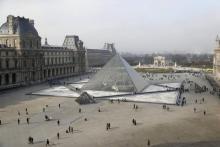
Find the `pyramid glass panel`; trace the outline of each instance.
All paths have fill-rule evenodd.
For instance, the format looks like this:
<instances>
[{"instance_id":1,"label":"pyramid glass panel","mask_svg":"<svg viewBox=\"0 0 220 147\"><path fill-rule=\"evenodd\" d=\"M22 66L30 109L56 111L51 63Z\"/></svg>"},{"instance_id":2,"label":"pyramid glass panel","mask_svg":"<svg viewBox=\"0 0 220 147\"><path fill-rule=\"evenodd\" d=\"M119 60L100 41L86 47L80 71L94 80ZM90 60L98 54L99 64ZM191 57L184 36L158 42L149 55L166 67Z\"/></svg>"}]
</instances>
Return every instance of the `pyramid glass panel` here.
<instances>
[{"instance_id":1,"label":"pyramid glass panel","mask_svg":"<svg viewBox=\"0 0 220 147\"><path fill-rule=\"evenodd\" d=\"M110 91L129 92L139 92L143 90L148 84L129 64L118 54L116 54L95 76L86 84L84 85L82 89L85 90L91 90Z\"/></svg>"}]
</instances>

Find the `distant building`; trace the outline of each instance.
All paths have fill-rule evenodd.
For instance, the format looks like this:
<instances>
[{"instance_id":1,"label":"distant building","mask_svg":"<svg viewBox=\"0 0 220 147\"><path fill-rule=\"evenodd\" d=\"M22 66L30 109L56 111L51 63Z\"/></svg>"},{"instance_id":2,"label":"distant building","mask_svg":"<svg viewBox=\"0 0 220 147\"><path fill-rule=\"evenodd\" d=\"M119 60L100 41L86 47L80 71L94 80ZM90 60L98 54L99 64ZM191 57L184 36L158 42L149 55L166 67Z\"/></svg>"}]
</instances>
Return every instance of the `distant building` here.
<instances>
[{"instance_id":1,"label":"distant building","mask_svg":"<svg viewBox=\"0 0 220 147\"><path fill-rule=\"evenodd\" d=\"M161 56L158 56L154 57L154 66L159 67L164 67L165 65L165 57Z\"/></svg>"},{"instance_id":2,"label":"distant building","mask_svg":"<svg viewBox=\"0 0 220 147\"><path fill-rule=\"evenodd\" d=\"M106 42L103 48L104 49L86 49L86 53L88 62L88 66L91 67L101 67L105 65L116 53L116 48L115 50L114 44L107 43Z\"/></svg>"},{"instance_id":3,"label":"distant building","mask_svg":"<svg viewBox=\"0 0 220 147\"><path fill-rule=\"evenodd\" d=\"M7 16L7 21L0 26L0 89L4 89L28 84L37 83L48 80L60 78L80 74L85 72L85 50L83 46L83 42L79 40L77 36L73 37L73 41L71 46L66 43L68 36L66 38L63 46L59 46L49 45L45 39L45 45L41 45L41 38L38 33L34 26L34 21L23 17L15 17L11 15Z\"/></svg>"},{"instance_id":4,"label":"distant building","mask_svg":"<svg viewBox=\"0 0 220 147\"><path fill-rule=\"evenodd\" d=\"M173 66L174 66L174 62L170 59L166 59L166 57L162 56L158 56L154 57L154 66L157 67Z\"/></svg>"},{"instance_id":5,"label":"distant building","mask_svg":"<svg viewBox=\"0 0 220 147\"><path fill-rule=\"evenodd\" d=\"M219 40L218 35L216 39L217 43L217 47L214 51L213 62L213 73L219 80L220 78L220 38Z\"/></svg>"}]
</instances>

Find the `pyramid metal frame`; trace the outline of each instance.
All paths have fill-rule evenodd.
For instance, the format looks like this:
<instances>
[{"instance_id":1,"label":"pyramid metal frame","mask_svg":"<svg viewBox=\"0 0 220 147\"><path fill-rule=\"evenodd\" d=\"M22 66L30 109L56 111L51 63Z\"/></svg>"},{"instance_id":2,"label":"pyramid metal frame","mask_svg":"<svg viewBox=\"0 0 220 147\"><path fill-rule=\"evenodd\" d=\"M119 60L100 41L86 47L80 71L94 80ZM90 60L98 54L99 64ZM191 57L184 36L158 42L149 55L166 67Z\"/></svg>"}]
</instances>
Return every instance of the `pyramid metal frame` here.
<instances>
[{"instance_id":1,"label":"pyramid metal frame","mask_svg":"<svg viewBox=\"0 0 220 147\"><path fill-rule=\"evenodd\" d=\"M128 92L141 92L144 88L150 84L142 78L122 57L118 54L116 54L100 71L93 76L93 78L89 80L87 84L85 84L82 88L82 90L90 90L109 91Z\"/></svg>"}]
</instances>

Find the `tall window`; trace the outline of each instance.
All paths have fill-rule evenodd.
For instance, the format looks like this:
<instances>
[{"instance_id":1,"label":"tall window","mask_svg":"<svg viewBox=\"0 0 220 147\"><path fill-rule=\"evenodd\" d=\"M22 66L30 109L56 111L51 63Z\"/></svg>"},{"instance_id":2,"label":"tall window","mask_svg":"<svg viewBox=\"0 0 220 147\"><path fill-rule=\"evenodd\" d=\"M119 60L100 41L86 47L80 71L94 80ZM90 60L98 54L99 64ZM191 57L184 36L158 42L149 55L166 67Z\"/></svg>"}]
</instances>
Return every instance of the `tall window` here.
<instances>
[{"instance_id":1,"label":"tall window","mask_svg":"<svg viewBox=\"0 0 220 147\"><path fill-rule=\"evenodd\" d=\"M18 61L17 60L17 59L14 60L14 64L15 66L13 67L17 68Z\"/></svg>"},{"instance_id":2,"label":"tall window","mask_svg":"<svg viewBox=\"0 0 220 147\"><path fill-rule=\"evenodd\" d=\"M30 48L34 47L33 46L32 40L30 40Z\"/></svg>"},{"instance_id":3,"label":"tall window","mask_svg":"<svg viewBox=\"0 0 220 147\"><path fill-rule=\"evenodd\" d=\"M6 59L6 67L8 70L9 66L9 59Z\"/></svg>"},{"instance_id":4,"label":"tall window","mask_svg":"<svg viewBox=\"0 0 220 147\"><path fill-rule=\"evenodd\" d=\"M23 66L26 67L27 65L26 60L23 61Z\"/></svg>"},{"instance_id":5,"label":"tall window","mask_svg":"<svg viewBox=\"0 0 220 147\"><path fill-rule=\"evenodd\" d=\"M39 43L37 39L36 44L38 49L39 47Z\"/></svg>"},{"instance_id":6,"label":"tall window","mask_svg":"<svg viewBox=\"0 0 220 147\"><path fill-rule=\"evenodd\" d=\"M15 84L16 82L16 73L13 73L12 76L12 83Z\"/></svg>"},{"instance_id":7,"label":"tall window","mask_svg":"<svg viewBox=\"0 0 220 147\"><path fill-rule=\"evenodd\" d=\"M35 67L35 61L36 60L32 59L32 67Z\"/></svg>"},{"instance_id":8,"label":"tall window","mask_svg":"<svg viewBox=\"0 0 220 147\"><path fill-rule=\"evenodd\" d=\"M5 84L8 85L9 83L9 74L6 74L5 77Z\"/></svg>"}]
</instances>

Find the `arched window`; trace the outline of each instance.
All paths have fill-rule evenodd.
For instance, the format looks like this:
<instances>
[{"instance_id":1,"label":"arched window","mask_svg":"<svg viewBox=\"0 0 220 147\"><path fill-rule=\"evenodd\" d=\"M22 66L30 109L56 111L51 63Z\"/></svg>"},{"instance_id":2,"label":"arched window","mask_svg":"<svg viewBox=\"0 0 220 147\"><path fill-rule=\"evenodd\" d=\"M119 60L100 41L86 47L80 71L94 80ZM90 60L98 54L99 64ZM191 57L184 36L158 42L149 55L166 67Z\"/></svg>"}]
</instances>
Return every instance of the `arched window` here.
<instances>
[{"instance_id":1,"label":"arched window","mask_svg":"<svg viewBox=\"0 0 220 147\"><path fill-rule=\"evenodd\" d=\"M12 76L12 83L15 84L16 82L16 73L13 73Z\"/></svg>"},{"instance_id":2,"label":"arched window","mask_svg":"<svg viewBox=\"0 0 220 147\"><path fill-rule=\"evenodd\" d=\"M9 83L9 74L5 74L5 85L8 85Z\"/></svg>"}]
</instances>

